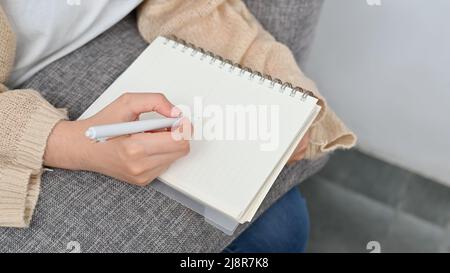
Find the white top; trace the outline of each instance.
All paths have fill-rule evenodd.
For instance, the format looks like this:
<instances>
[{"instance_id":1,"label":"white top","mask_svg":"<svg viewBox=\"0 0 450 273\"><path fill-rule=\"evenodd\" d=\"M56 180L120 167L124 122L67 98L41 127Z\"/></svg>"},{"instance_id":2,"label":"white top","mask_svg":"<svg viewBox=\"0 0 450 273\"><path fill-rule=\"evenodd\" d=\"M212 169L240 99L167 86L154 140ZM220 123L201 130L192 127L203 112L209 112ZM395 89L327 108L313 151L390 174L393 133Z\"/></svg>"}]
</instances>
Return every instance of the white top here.
<instances>
[{"instance_id":1,"label":"white top","mask_svg":"<svg viewBox=\"0 0 450 273\"><path fill-rule=\"evenodd\" d=\"M17 47L15 64L8 83L9 87L14 88L21 84L47 65L82 46L118 22L139 5L142 0L97 0L93 1L89 0L0 0L0 4L3 8L16 34L17 40Z\"/></svg>"}]
</instances>

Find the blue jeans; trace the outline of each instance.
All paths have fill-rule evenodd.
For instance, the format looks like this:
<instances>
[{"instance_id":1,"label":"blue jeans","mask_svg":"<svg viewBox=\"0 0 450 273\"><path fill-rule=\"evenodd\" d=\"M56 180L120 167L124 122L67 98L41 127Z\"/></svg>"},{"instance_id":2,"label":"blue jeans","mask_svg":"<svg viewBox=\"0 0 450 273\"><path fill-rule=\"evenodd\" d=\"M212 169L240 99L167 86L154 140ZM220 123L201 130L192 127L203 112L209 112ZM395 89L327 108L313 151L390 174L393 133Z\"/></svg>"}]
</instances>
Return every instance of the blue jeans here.
<instances>
[{"instance_id":1,"label":"blue jeans","mask_svg":"<svg viewBox=\"0 0 450 273\"><path fill-rule=\"evenodd\" d=\"M297 188L293 188L278 200L253 223L237 238L229 245L225 248L223 252L228 253L300 253L305 251L306 246L309 234L309 217L306 203L304 199Z\"/></svg>"}]
</instances>

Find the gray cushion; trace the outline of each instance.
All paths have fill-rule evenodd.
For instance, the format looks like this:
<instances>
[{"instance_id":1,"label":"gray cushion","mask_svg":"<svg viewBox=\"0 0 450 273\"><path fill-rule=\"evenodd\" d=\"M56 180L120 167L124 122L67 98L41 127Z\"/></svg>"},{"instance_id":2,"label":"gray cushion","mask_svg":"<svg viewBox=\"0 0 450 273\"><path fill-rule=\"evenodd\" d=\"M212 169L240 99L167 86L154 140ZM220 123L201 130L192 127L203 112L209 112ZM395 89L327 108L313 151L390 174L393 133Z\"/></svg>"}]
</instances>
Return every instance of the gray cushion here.
<instances>
[{"instance_id":1,"label":"gray cushion","mask_svg":"<svg viewBox=\"0 0 450 273\"><path fill-rule=\"evenodd\" d=\"M79 172L57 169L52 172L44 172L41 193L31 226L27 229L0 228L0 252L67 252L68 243L75 240L83 252L219 252L233 240L247 225L240 226L233 236L228 236L206 223L202 217L149 187L143 188L129 185L100 174L88 172ZM43 69L22 87L37 89L55 106L68 108L71 119L76 119L131 63L147 45L141 38L137 31L134 15L130 15L108 31L86 45ZM327 157L314 161L301 161L294 165L285 167L265 199L257 214L258 216L275 201L291 188L320 169L325 164ZM270 9L265 9L255 1L247 1L262 15L268 11L273 11L274 5L269 5ZM314 1L293 1L288 0L280 2L291 5ZM280 8L292 8L281 4ZM309 7L315 10L318 8L314 5ZM304 27L309 30L309 25Z\"/></svg>"}]
</instances>

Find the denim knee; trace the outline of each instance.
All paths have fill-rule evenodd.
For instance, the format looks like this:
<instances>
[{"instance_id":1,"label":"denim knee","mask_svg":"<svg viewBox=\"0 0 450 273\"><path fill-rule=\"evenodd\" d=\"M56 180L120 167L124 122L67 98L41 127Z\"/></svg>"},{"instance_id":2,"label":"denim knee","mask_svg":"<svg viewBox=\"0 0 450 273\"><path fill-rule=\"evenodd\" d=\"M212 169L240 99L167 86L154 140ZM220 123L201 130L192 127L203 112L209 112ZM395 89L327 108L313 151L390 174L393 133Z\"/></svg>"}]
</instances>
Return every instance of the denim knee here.
<instances>
[{"instance_id":1,"label":"denim knee","mask_svg":"<svg viewBox=\"0 0 450 273\"><path fill-rule=\"evenodd\" d=\"M301 195L298 189L294 188L283 196L265 212L246 230L225 249L225 252L238 252L242 253L251 252L278 252L282 253L301 252L305 251L310 229L309 222L309 217L305 200Z\"/></svg>"}]
</instances>

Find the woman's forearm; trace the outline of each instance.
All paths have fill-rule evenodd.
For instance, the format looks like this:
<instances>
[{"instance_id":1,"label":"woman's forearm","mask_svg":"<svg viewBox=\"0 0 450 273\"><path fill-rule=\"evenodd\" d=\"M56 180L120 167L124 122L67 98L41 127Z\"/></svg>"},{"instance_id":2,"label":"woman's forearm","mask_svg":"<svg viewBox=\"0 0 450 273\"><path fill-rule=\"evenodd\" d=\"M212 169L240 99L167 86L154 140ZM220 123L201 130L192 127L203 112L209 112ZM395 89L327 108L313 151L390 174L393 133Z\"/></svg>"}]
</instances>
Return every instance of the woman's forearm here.
<instances>
[{"instance_id":1,"label":"woman's forearm","mask_svg":"<svg viewBox=\"0 0 450 273\"><path fill-rule=\"evenodd\" d=\"M162 94L150 93L135 94L131 93L126 93L97 114L89 119L77 121L62 121L57 124L49 137L44 158L45 164L50 167L54 167L75 170L84 170L98 172L118 179L125 182L143 186L148 184L163 172L172 163L189 152L189 140L178 140L174 139L171 132L144 133L127 136L116 137L104 142L93 142L85 136L85 132L90 126L136 120L140 113L156 111L165 116L179 115L179 112L172 112L173 106Z\"/></svg>"},{"instance_id":2,"label":"woman's forearm","mask_svg":"<svg viewBox=\"0 0 450 273\"><path fill-rule=\"evenodd\" d=\"M60 121L55 126L47 141L46 150L44 154L44 165L46 166L74 170L83 170L82 164L85 151L83 139L83 130L85 130L82 122L74 121Z\"/></svg>"}]
</instances>

